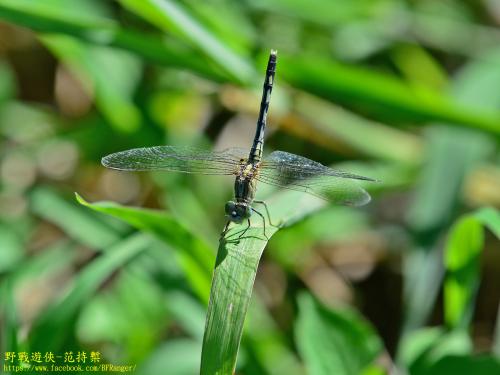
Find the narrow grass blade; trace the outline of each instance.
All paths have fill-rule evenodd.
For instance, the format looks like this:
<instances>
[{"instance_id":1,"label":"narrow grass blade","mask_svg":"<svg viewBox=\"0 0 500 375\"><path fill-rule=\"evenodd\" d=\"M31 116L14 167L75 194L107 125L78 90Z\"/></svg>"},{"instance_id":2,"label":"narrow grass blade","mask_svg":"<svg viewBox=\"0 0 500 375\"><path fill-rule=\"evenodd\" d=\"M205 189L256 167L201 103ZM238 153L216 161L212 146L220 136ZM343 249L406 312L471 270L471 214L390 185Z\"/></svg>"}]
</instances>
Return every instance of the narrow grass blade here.
<instances>
[{"instance_id":1,"label":"narrow grass blade","mask_svg":"<svg viewBox=\"0 0 500 375\"><path fill-rule=\"evenodd\" d=\"M201 363L201 374L233 374L244 322L259 262L268 240L278 229L267 223L265 233L261 220L253 219L251 227L239 238L245 226L236 226L230 229L225 238L220 241L213 278L204 336ZM279 223L284 226L291 225L325 206L326 202L308 195L290 191L280 191L267 201L274 222Z\"/></svg>"},{"instance_id":2,"label":"narrow grass blade","mask_svg":"<svg viewBox=\"0 0 500 375\"><path fill-rule=\"evenodd\" d=\"M202 76L218 81L225 81L232 78L207 63L206 58L188 48L183 48L168 42L159 35L153 35L130 29L123 28L113 20L108 18L91 16L84 12L73 12L69 15L63 11L66 7L43 4L39 2L10 0L0 0L0 19L41 32L50 33L59 33L74 36L94 44L118 47L135 53L149 61L168 66L190 70ZM42 6L32 6L38 3Z\"/></svg>"},{"instance_id":3,"label":"narrow grass blade","mask_svg":"<svg viewBox=\"0 0 500 375\"><path fill-rule=\"evenodd\" d=\"M32 191L31 196L31 208L35 214L61 227L68 235L81 243L96 249L102 249L120 241L120 235L93 214L82 209L78 205L67 202L49 188L40 187Z\"/></svg>"},{"instance_id":4,"label":"narrow grass blade","mask_svg":"<svg viewBox=\"0 0 500 375\"><path fill-rule=\"evenodd\" d=\"M207 29L187 12L179 3L168 0L120 0L121 4L132 12L140 16L164 31L174 33L192 44L207 54L212 60L218 64L219 68L225 70L234 78L243 83L249 83L255 74L253 67L243 58L230 50Z\"/></svg>"},{"instance_id":5,"label":"narrow grass blade","mask_svg":"<svg viewBox=\"0 0 500 375\"><path fill-rule=\"evenodd\" d=\"M112 202L100 202L91 204L87 202L80 196L76 193L76 197L79 203L96 211L110 215L124 221L140 230L153 234L166 243L172 246L176 252L179 261L191 285L203 302L208 301L211 270L214 261L212 248L190 232L172 217L165 213L160 211L121 206Z\"/></svg>"},{"instance_id":6,"label":"narrow grass blade","mask_svg":"<svg viewBox=\"0 0 500 375\"><path fill-rule=\"evenodd\" d=\"M167 244L173 246L180 258L184 259L181 263L185 274L202 302L207 302L214 260L211 248L191 233L174 219L167 214L159 211L121 206L111 202L88 203L77 194L77 200L82 204L96 211L104 213L120 219L139 229L153 234ZM285 225L298 220L312 212L323 207L324 203L318 199L294 192L276 194L269 202L277 219L286 220ZM284 348L275 327L268 325L267 333L272 336L267 338L267 342L274 345L274 350L278 347ZM265 240L253 239L258 242L260 254L266 244ZM290 362L295 361L287 351L280 354ZM297 203L297 211L293 210L288 203L290 199ZM262 235L262 227L252 228L256 235L260 235L264 239ZM231 335L236 335L235 345L239 345L240 331L236 333L231 331ZM248 286L250 294L245 297L250 298L253 281ZM231 232L239 232L242 228L233 228ZM220 272L216 271L217 279L221 280ZM176 313L181 313L179 306L175 308ZM244 320L244 312L238 319ZM249 332L250 340L255 332ZM266 228L266 233L269 237L273 232L268 232ZM264 310L260 309L259 314L265 314ZM260 344L249 343L252 347ZM270 319L266 316L261 316L262 319ZM222 246L222 252L228 251ZM223 284L220 288L225 289ZM258 259L253 260L258 263Z\"/></svg>"},{"instance_id":7,"label":"narrow grass blade","mask_svg":"<svg viewBox=\"0 0 500 375\"><path fill-rule=\"evenodd\" d=\"M251 295L259 261L267 242L263 237L262 228L250 228L241 239L237 241L238 231L232 230L226 234L226 240L221 241L218 252L212 283L211 296L208 309L202 353L201 370L201 375L216 374L233 374L245 317ZM276 228L271 228L265 231L268 237L276 232Z\"/></svg>"},{"instance_id":8,"label":"narrow grass blade","mask_svg":"<svg viewBox=\"0 0 500 375\"><path fill-rule=\"evenodd\" d=\"M133 102L132 97L142 72L139 60L132 54L122 50L88 44L76 38L59 34L44 34L40 38L43 44L63 63L70 69L75 76L80 79L82 85L85 89L91 79L92 90L96 104L100 111L113 127L120 132L134 132L141 124L142 120L140 112Z\"/></svg>"},{"instance_id":9,"label":"narrow grass blade","mask_svg":"<svg viewBox=\"0 0 500 375\"><path fill-rule=\"evenodd\" d=\"M374 72L363 68L345 65L322 59L309 57L305 59L297 58L281 55L281 72L284 78L294 86L330 100L348 104L357 103L377 114L385 116L390 115L393 119L415 121L441 121L478 129L500 135L500 113L493 110L479 110L474 107L461 105L451 98L430 90L421 87L417 89L392 76Z\"/></svg>"},{"instance_id":10,"label":"narrow grass blade","mask_svg":"<svg viewBox=\"0 0 500 375\"><path fill-rule=\"evenodd\" d=\"M316 133L319 141L326 146L335 141L339 141L364 154L379 159L416 165L421 162L423 151L423 141L419 136L379 123L369 120L324 100L314 96L303 94L296 97L294 104L294 110L307 120L307 124L300 123L298 130L310 135Z\"/></svg>"}]
</instances>

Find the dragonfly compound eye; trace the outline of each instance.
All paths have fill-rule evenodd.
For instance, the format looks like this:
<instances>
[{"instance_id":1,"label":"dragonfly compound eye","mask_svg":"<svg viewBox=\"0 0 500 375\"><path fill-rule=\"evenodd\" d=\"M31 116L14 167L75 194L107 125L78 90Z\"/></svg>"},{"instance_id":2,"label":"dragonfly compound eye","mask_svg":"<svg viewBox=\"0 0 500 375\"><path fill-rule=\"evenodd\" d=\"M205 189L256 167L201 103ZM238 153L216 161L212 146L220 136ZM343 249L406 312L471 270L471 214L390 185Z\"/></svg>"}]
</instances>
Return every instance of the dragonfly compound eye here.
<instances>
[{"instance_id":1,"label":"dragonfly compound eye","mask_svg":"<svg viewBox=\"0 0 500 375\"><path fill-rule=\"evenodd\" d=\"M236 203L232 201L230 201L226 203L225 208L226 217L230 220L236 223L241 223L242 219L243 221L244 215L243 217L244 209L242 212L242 207Z\"/></svg>"},{"instance_id":2,"label":"dragonfly compound eye","mask_svg":"<svg viewBox=\"0 0 500 375\"><path fill-rule=\"evenodd\" d=\"M230 201L225 204L225 211L226 215L230 216L234 216L234 215L236 212L236 206L235 202Z\"/></svg>"}]
</instances>

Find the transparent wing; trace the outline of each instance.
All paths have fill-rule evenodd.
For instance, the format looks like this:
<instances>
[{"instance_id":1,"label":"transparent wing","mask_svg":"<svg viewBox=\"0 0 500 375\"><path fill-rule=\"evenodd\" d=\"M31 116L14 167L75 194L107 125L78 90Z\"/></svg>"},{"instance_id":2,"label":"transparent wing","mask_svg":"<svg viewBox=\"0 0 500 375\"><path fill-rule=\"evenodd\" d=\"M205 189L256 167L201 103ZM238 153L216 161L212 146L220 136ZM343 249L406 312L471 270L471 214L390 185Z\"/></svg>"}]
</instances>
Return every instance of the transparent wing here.
<instances>
[{"instance_id":1,"label":"transparent wing","mask_svg":"<svg viewBox=\"0 0 500 375\"><path fill-rule=\"evenodd\" d=\"M127 171L148 171L157 170L172 171L213 175L231 175L236 173L240 160L245 159L245 150L237 148L233 148L220 151L209 151L186 147L166 146L155 146L157 147L139 148L115 153L105 156L102 160L102 164L108 168Z\"/></svg>"},{"instance_id":2,"label":"transparent wing","mask_svg":"<svg viewBox=\"0 0 500 375\"><path fill-rule=\"evenodd\" d=\"M257 179L262 182L283 188L301 191L311 194L334 203L357 206L365 204L370 201L370 195L353 180L376 181L370 178L332 169L321 164L301 156L281 151L275 151L263 160L259 168Z\"/></svg>"}]
</instances>

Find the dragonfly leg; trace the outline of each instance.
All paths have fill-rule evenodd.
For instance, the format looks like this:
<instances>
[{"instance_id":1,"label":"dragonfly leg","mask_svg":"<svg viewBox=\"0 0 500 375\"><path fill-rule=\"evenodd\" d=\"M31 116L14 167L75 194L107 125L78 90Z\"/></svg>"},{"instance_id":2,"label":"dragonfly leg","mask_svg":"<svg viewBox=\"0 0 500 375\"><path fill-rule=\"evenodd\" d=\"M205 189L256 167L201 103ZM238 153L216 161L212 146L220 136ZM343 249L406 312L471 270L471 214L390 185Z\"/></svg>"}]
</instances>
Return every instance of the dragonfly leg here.
<instances>
[{"instance_id":1,"label":"dragonfly leg","mask_svg":"<svg viewBox=\"0 0 500 375\"><path fill-rule=\"evenodd\" d=\"M262 218L263 225L263 229L264 235L267 240L269 240L268 236L266 234L266 224L264 216L257 210L252 207L251 210L257 214Z\"/></svg>"},{"instance_id":2,"label":"dragonfly leg","mask_svg":"<svg viewBox=\"0 0 500 375\"><path fill-rule=\"evenodd\" d=\"M254 200L253 202L255 203L262 204L264 207L265 208L267 217L269 222L271 226L278 227L279 227L279 225L275 225L271 220L271 218L269 210L267 204L266 205L265 201L259 200Z\"/></svg>"},{"instance_id":3,"label":"dragonfly leg","mask_svg":"<svg viewBox=\"0 0 500 375\"><path fill-rule=\"evenodd\" d=\"M220 235L220 239L224 238L227 232L228 232L229 226L231 222L232 221L227 221L227 223L226 223L224 228Z\"/></svg>"},{"instance_id":4,"label":"dragonfly leg","mask_svg":"<svg viewBox=\"0 0 500 375\"><path fill-rule=\"evenodd\" d=\"M247 232L251 225L250 219L248 217L247 222L248 224L244 231L238 236L238 239L242 239L240 238Z\"/></svg>"}]
</instances>

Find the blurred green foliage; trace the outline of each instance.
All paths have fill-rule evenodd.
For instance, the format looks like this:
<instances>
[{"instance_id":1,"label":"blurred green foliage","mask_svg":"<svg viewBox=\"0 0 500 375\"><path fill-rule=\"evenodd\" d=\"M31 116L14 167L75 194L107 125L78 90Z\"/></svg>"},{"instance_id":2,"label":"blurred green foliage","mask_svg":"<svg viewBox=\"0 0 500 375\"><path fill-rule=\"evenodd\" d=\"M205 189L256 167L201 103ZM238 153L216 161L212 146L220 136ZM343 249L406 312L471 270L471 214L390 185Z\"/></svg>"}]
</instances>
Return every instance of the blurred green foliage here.
<instances>
[{"instance_id":1,"label":"blurred green foliage","mask_svg":"<svg viewBox=\"0 0 500 375\"><path fill-rule=\"evenodd\" d=\"M100 351L106 363L135 364L137 374L196 374L199 370L205 316L218 237L224 223L223 206L232 193L232 179L159 173L129 174L105 170L98 162L103 155L128 148L164 144L184 144L207 148L248 147L254 130L265 58L272 47L280 51L266 149L282 149L381 180L367 187L374 200L364 208L331 207L276 193L261 185L257 195L269 198L273 216L287 218L290 225L273 236L260 263L235 371L240 374L389 374L489 374L500 373L500 331L497 320L500 274L500 136L500 5L499 1L321 0L247 0L240 2L178 0L0 0L0 365L7 351Z\"/></svg>"}]
</instances>

